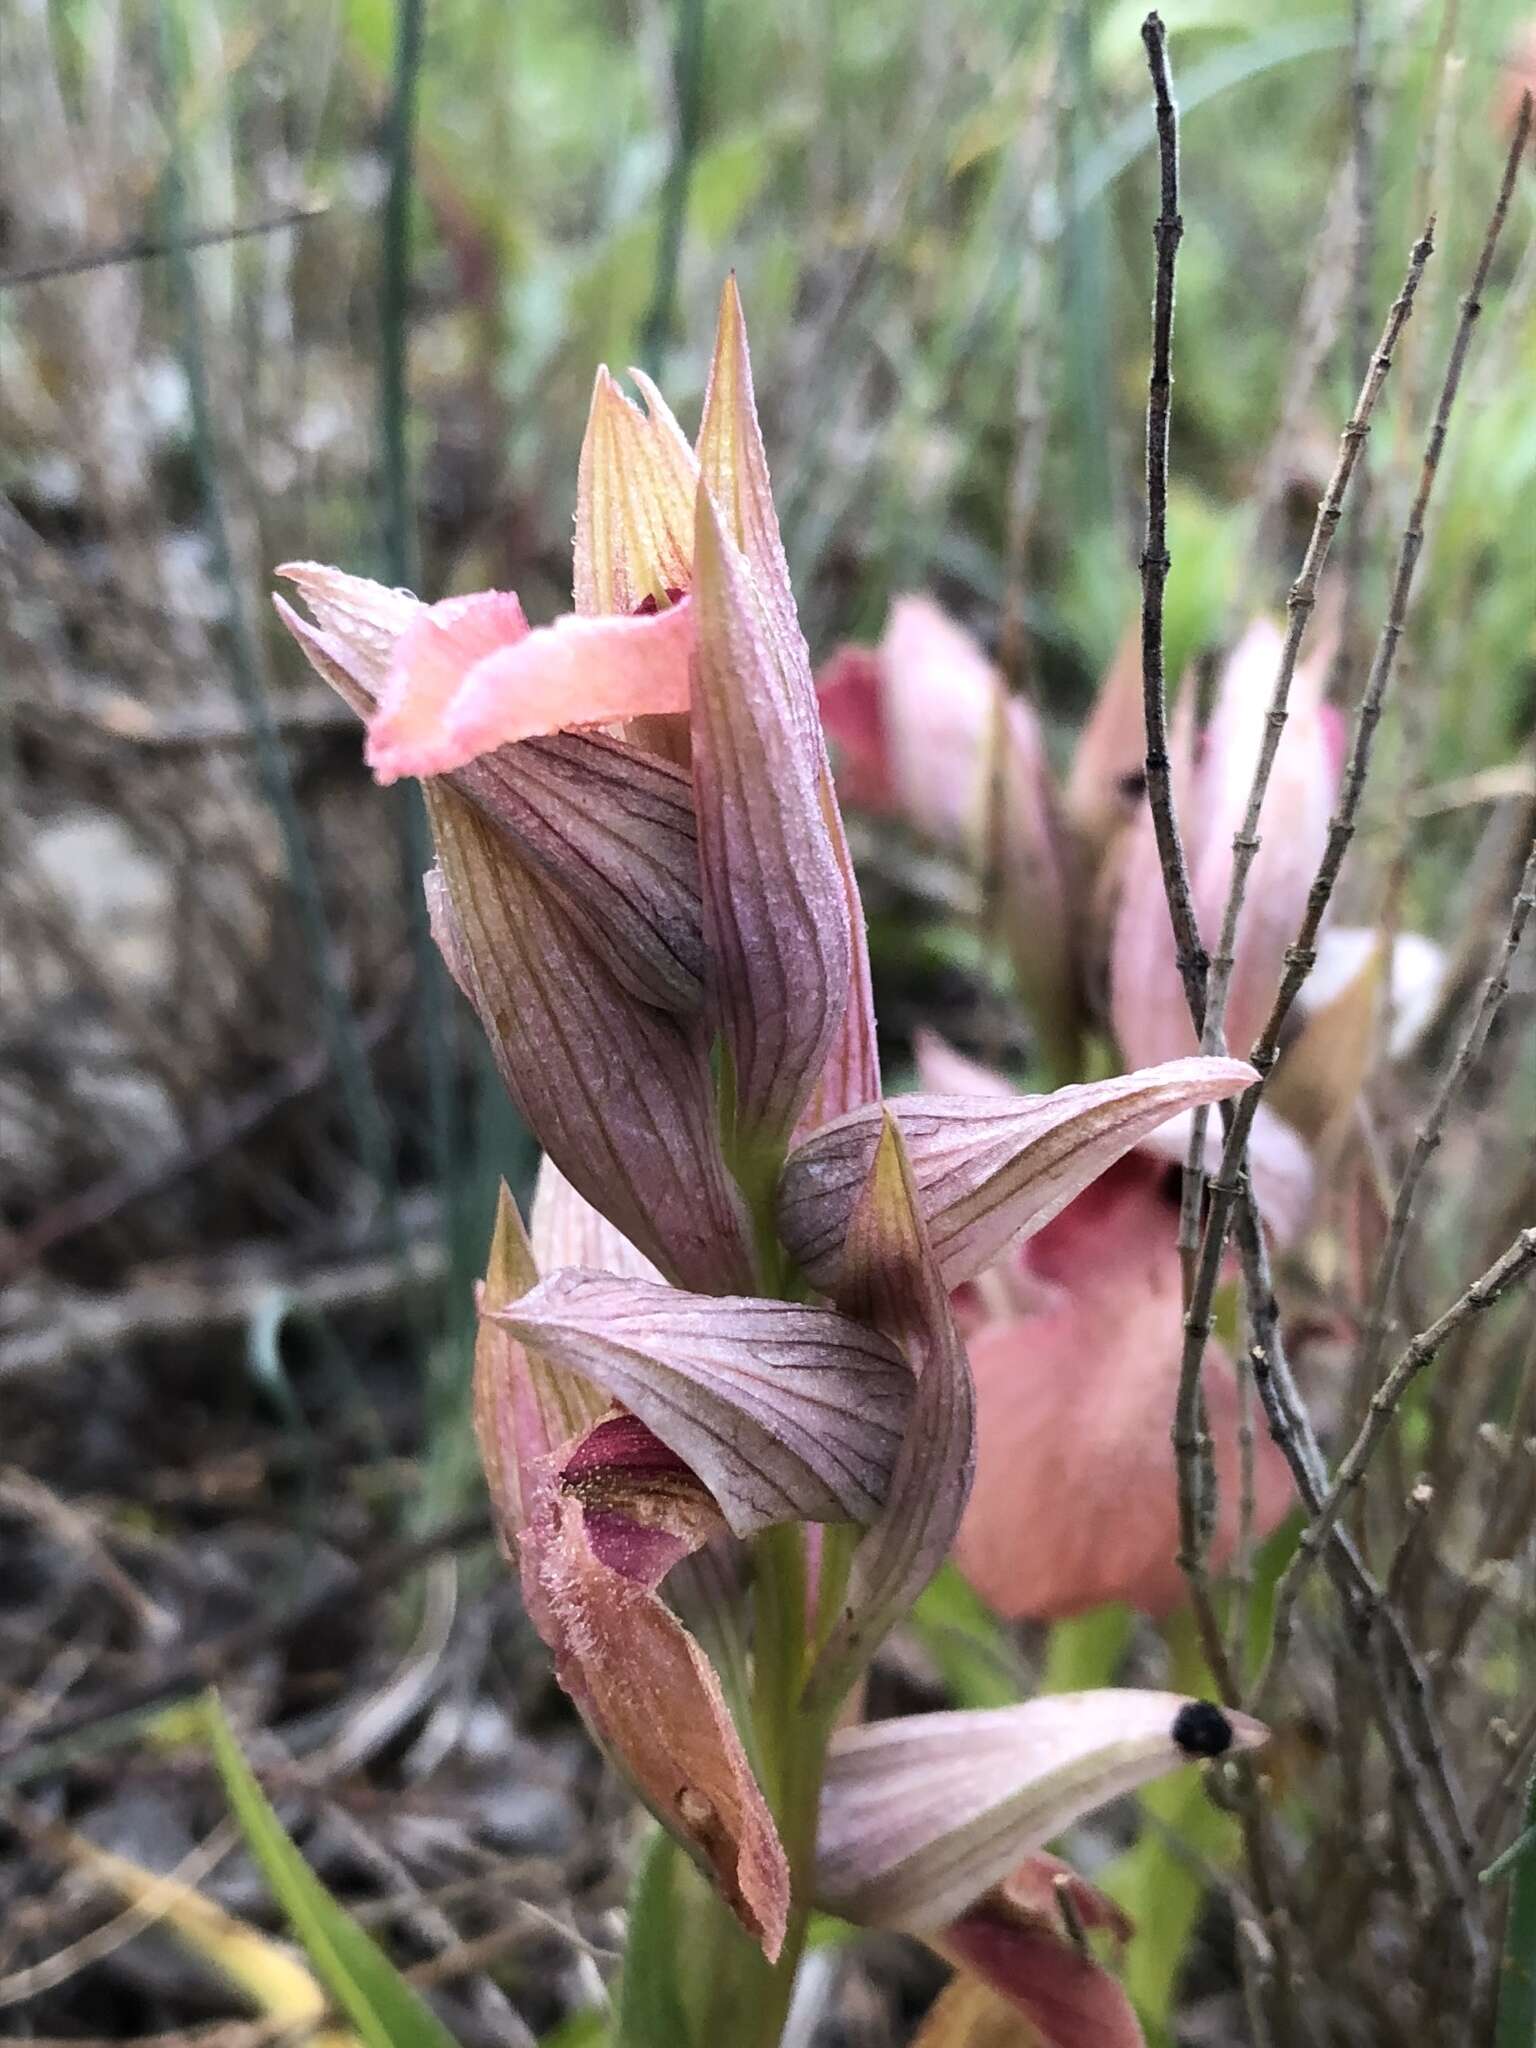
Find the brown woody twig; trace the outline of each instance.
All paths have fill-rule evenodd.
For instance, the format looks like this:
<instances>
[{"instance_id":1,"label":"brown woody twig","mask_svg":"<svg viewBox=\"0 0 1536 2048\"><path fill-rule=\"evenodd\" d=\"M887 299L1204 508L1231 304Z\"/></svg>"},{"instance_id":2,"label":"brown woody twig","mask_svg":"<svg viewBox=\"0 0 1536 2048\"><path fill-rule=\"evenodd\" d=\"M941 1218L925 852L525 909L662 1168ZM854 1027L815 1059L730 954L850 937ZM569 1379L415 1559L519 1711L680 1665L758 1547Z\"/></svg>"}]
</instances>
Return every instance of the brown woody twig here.
<instances>
[{"instance_id":1,"label":"brown woody twig","mask_svg":"<svg viewBox=\"0 0 1536 2048\"><path fill-rule=\"evenodd\" d=\"M1389 1305L1401 1266L1416 1196L1425 1170L1441 1141L1449 1111L1481 1055L1491 1027L1509 991L1509 970L1536 902L1536 840L1533 836L1507 921L1475 1013L1418 1132L1395 1197L1386 1241L1378 1264L1363 1333L1360 1372L1364 1386L1374 1382L1389 1319Z\"/></svg>"}]
</instances>

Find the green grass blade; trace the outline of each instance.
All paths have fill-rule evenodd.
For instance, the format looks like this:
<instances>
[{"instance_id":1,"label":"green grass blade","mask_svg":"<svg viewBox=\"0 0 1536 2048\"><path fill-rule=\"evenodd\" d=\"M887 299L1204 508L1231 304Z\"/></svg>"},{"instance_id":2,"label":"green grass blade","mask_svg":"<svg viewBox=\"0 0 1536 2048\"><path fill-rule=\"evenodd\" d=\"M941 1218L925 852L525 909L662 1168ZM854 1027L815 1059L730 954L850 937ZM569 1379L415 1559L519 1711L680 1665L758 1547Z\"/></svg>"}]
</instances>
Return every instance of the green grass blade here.
<instances>
[{"instance_id":1,"label":"green grass blade","mask_svg":"<svg viewBox=\"0 0 1536 2048\"><path fill-rule=\"evenodd\" d=\"M207 1694L202 1708L206 1735L233 1811L274 1896L330 1995L370 2048L457 2048L457 2044L368 1934L330 1895L294 1846L242 1754L216 1696Z\"/></svg>"},{"instance_id":2,"label":"green grass blade","mask_svg":"<svg viewBox=\"0 0 1536 2048\"><path fill-rule=\"evenodd\" d=\"M677 107L677 125L663 194L652 296L642 329L639 347L642 364L652 375L661 375L671 334L690 187L701 129L705 31L704 0L679 0L673 68Z\"/></svg>"},{"instance_id":3,"label":"green grass blade","mask_svg":"<svg viewBox=\"0 0 1536 2048\"><path fill-rule=\"evenodd\" d=\"M661 2042L685 2048L691 2036L677 1968L684 1940L682 1891L677 1881L681 1852L670 1836L658 1828L644 1851L631 1891L628 1931L614 2036L615 2048L656 2048Z\"/></svg>"},{"instance_id":4,"label":"green grass blade","mask_svg":"<svg viewBox=\"0 0 1536 2048\"><path fill-rule=\"evenodd\" d=\"M1109 1603L1053 1624L1047 1639L1045 1662L1037 1690L1044 1693L1074 1692L1111 1685L1130 1640L1134 1619L1129 1609L1119 1603Z\"/></svg>"},{"instance_id":5,"label":"green grass blade","mask_svg":"<svg viewBox=\"0 0 1536 2048\"><path fill-rule=\"evenodd\" d=\"M182 368L186 376L199 511L215 577L228 596L230 678L253 742L258 782L281 837L288 881L316 986L324 1032L334 1061L343 1104L363 1166L378 1190L392 1249L404 1257L389 1127L377 1094L345 983L305 828L290 763L264 687L258 641L235 560L221 469L214 394L206 348L201 299L191 253L180 108L184 69L173 10L163 5L159 16L161 69L165 85L168 146L161 188L173 291L179 316Z\"/></svg>"},{"instance_id":6,"label":"green grass blade","mask_svg":"<svg viewBox=\"0 0 1536 2048\"><path fill-rule=\"evenodd\" d=\"M1494 2048L1532 2048L1536 2041L1536 1857L1526 1852L1516 1860L1500 1969L1499 1998ZM1536 1827L1536 1773L1532 1774L1527 1794L1524 1817L1526 1832ZM1495 1864L1485 1880L1501 1867Z\"/></svg>"},{"instance_id":7,"label":"green grass blade","mask_svg":"<svg viewBox=\"0 0 1536 2048\"><path fill-rule=\"evenodd\" d=\"M944 1565L919 1597L906 1623L933 1659L955 1704L963 1709L1010 1705L1026 1695L1028 1675L1008 1630L951 1563Z\"/></svg>"}]
</instances>

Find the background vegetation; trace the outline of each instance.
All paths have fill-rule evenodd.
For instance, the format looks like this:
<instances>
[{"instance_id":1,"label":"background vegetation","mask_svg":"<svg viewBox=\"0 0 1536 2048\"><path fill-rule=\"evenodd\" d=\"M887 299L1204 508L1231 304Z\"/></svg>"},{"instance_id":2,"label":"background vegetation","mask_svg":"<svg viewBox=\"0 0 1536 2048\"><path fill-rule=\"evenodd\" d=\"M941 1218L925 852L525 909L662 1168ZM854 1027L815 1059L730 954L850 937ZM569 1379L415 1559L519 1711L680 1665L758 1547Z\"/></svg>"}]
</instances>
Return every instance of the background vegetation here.
<instances>
[{"instance_id":1,"label":"background vegetation","mask_svg":"<svg viewBox=\"0 0 1536 2048\"><path fill-rule=\"evenodd\" d=\"M1063 744L1134 612L1155 168L1138 4L1055 5L432 0L416 16L388 0L0 0L0 637L4 666L0 1080L0 1780L0 2036L230 2038L228 2014L277 2011L207 1938L139 1937L124 1869L172 1869L254 1924L266 1894L225 1837L212 1766L166 1709L214 1676L314 1863L416 1965L432 1959L462 2040L577 2039L600 1995L635 1828L565 1711L488 1546L466 1417L468 1280L482 1260L494 1173L526 1183L533 1160L429 954L419 910L420 822L366 781L353 728L275 632L266 598L274 562L309 555L437 594L498 584L543 619L566 600L575 459L595 363L643 363L693 423L721 273L739 272L790 557L813 652L877 632L892 594L928 586L1003 654ZM1192 0L1165 7L1183 114L1184 188L1173 451L1170 672L1284 595L1368 347L1426 212L1439 213L1438 251L1371 446L1358 612L1373 634L1431 400L1507 142L1524 21L1517 0L1294 0L1285 9ZM1531 178L1523 179L1454 430L1346 904L1434 935L1470 975L1502 914L1498 887L1531 803L1536 684L1536 269ZM922 1018L976 1049L1029 1052L955 877L886 837L865 849L890 1059ZM1526 1002L1484 1121L1449 1142L1420 1291L1438 1301L1477 1269L1467 1245L1529 1187L1536 1081ZM896 1950L818 1964L828 2041L899 2042L934 1978ZM1219 1889L1175 2000L1189 2041L1234 2038ZM1515 1710L1531 1678L1530 1555L1512 1538L1495 1696ZM1460 1415L1474 1496L1514 1409ZM931 1646L889 1683L939 1697ZM1363 1992L1349 2041L1394 2039ZM1380 1922L1385 1972L1412 1914ZM1039 1644L1002 1645L1027 1683Z\"/></svg>"}]
</instances>

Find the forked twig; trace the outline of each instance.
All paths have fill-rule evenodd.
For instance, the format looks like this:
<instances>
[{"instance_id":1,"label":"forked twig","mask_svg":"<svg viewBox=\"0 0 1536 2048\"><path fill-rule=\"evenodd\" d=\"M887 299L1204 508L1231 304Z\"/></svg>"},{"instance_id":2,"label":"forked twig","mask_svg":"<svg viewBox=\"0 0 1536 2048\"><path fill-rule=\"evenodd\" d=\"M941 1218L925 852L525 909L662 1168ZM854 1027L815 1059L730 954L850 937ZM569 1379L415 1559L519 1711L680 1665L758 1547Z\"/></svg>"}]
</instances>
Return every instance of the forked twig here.
<instances>
[{"instance_id":1,"label":"forked twig","mask_svg":"<svg viewBox=\"0 0 1536 2048\"><path fill-rule=\"evenodd\" d=\"M1316 604L1318 586L1369 431L1373 414L1433 247L1433 218L1412 248L1403 287L1392 306L1374 354L1370 356L1354 409L1341 435L1339 449L1300 568L1287 599L1287 633L1265 720L1262 740L1240 828L1233 838L1233 870L1216 950L1210 957L1202 1051L1221 1051L1226 1007L1234 966L1236 931L1245 900L1250 871L1261 843L1258 825L1288 714L1288 702L1302 642Z\"/></svg>"},{"instance_id":2,"label":"forked twig","mask_svg":"<svg viewBox=\"0 0 1536 2048\"><path fill-rule=\"evenodd\" d=\"M1412 249L1402 289L1392 306L1340 444L1299 571L1288 596L1286 634L1242 823L1233 841L1233 871L1215 955L1210 960L1203 1017L1197 1017L1202 1052L1220 1052L1224 1047L1223 1022L1234 962L1236 933L1253 861L1260 845L1259 820L1288 714L1289 697L1304 635L1315 607L1318 586L1378 400L1432 249L1432 222ZM1199 1415L1201 1367L1210 1330L1210 1308L1223 1240L1206 1237L1189 1300L1173 1431L1179 1478L1181 1566L1202 1571L1212 1505L1202 1498ZM1205 1147L1204 1114L1197 1109L1184 1174L1198 1186ZM1227 1181L1230 1139L1219 1179Z\"/></svg>"},{"instance_id":3,"label":"forked twig","mask_svg":"<svg viewBox=\"0 0 1536 2048\"><path fill-rule=\"evenodd\" d=\"M1171 360L1176 256L1183 229L1179 206L1178 132L1162 21L1155 12L1148 15L1141 28L1154 92L1160 180L1160 209L1153 231L1156 254L1152 342L1146 425L1146 523L1140 563L1142 587L1141 630L1146 787L1175 945L1178 970L1197 1033L1203 1024L1207 961L1196 924L1187 860L1174 804L1168 742L1164 633L1164 593L1171 561L1167 549L1168 453L1172 382ZM1232 1698L1236 1686L1203 1572L1204 1544L1197 1539L1180 1545L1204 1652L1224 1698ZM1190 1490L1198 1521L1201 1495L1215 1491L1198 1483L1211 1449L1197 1379L1187 1418L1182 1408L1174 1428L1188 1436L1188 1459L1196 1478Z\"/></svg>"},{"instance_id":4,"label":"forked twig","mask_svg":"<svg viewBox=\"0 0 1536 2048\"><path fill-rule=\"evenodd\" d=\"M1475 1965L1487 1951L1475 1904L1477 1840L1435 1716L1427 1672L1402 1622L1364 1560L1349 1530L1336 1525L1322 1556L1376 1677L1382 1738L1411 1803L1414 1822L1457 1907L1463 1949ZM1327 1463L1292 1372L1280 1331L1267 1247L1252 1194L1245 1185L1237 1209L1237 1238L1250 1305L1255 1376L1273 1438L1288 1462L1300 1498L1310 1515L1317 1515L1328 1493Z\"/></svg>"},{"instance_id":5,"label":"forked twig","mask_svg":"<svg viewBox=\"0 0 1536 2048\"><path fill-rule=\"evenodd\" d=\"M1388 610L1355 723L1349 761L1329 827L1324 856L1310 890L1301 929L1290 950L1271 1012L1250 1057L1261 1078L1224 1116L1226 1139L1218 1172L1211 1182L1209 1210L1187 1312L1175 1441L1180 1473L1181 1548L1192 1534L1198 1547L1201 1507L1198 1491L1198 1432L1188 1425L1198 1411L1200 1365L1208 1335L1223 1246L1240 1194L1246 1195L1246 1145L1263 1087L1276 1062L1282 1030L1297 995L1315 961L1317 936L1354 832L1373 745L1406 616L1408 599L1422 544L1424 512L1432 490L1481 301L1531 129L1532 103L1527 93L1469 291L1465 297L1423 459L1419 482L1401 541Z\"/></svg>"},{"instance_id":6,"label":"forked twig","mask_svg":"<svg viewBox=\"0 0 1536 2048\"><path fill-rule=\"evenodd\" d=\"M1484 1048L1492 1026L1509 990L1509 970L1536 902L1536 839L1534 835L1523 871L1479 1004L1417 1135L1395 1197L1386 1241L1378 1264L1362 1337L1361 1385L1374 1383L1389 1319L1389 1304L1399 1276L1414 1204L1422 1178L1442 1139L1448 1114Z\"/></svg>"},{"instance_id":7,"label":"forked twig","mask_svg":"<svg viewBox=\"0 0 1536 2048\"><path fill-rule=\"evenodd\" d=\"M1365 1420L1319 1502L1277 1587L1269 1667L1257 1690L1262 1695L1284 1655L1291 1636L1296 1602L1307 1574L1323 1548L1413 1380L1432 1362L1448 1339L1536 1266L1536 1229L1523 1229L1504 1253L1429 1326L1411 1339L1371 1400Z\"/></svg>"}]
</instances>

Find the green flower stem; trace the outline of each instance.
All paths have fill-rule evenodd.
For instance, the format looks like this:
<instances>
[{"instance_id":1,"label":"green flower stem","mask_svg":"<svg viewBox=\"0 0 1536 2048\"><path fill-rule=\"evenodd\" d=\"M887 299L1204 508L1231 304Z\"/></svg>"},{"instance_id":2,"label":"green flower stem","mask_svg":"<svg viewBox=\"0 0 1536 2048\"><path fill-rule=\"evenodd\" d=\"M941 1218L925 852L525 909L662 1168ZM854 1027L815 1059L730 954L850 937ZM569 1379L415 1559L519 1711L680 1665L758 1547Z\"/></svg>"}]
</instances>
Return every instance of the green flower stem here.
<instances>
[{"instance_id":1,"label":"green flower stem","mask_svg":"<svg viewBox=\"0 0 1536 2048\"><path fill-rule=\"evenodd\" d=\"M728 2040L742 2048L777 2048L789 2008L812 1914L817 1826L826 1747L834 1719L830 1712L808 1712L803 1695L810 1663L840 1608L857 1533L840 1528L824 1531L814 1615L809 1600L805 1529L796 1524L763 1531L753 1548L753 1674L750 1742L790 1869L790 1904L785 1941L773 1964L735 1928L712 1927L707 1965L709 1980L694 2032L699 2044ZM783 1139L744 1142L736 1112L734 1075L724 1046L718 1048L721 1140L751 1217L759 1287L764 1295L793 1301L806 1299L803 1281L777 1236L773 1202L786 1151ZM727 1918L725 1906L716 1904L714 1919Z\"/></svg>"},{"instance_id":2,"label":"green flower stem","mask_svg":"<svg viewBox=\"0 0 1536 2048\"><path fill-rule=\"evenodd\" d=\"M790 1868L791 1896L788 1928L779 1959L771 1966L762 1961L763 1982L744 1987L731 2038L770 2048L779 2041L791 1999L810 1919L820 1790L829 1725L826 1718L806 1713L802 1700L809 1650L805 1535L797 1525L767 1530L756 1545L754 1721L770 1800Z\"/></svg>"},{"instance_id":3,"label":"green flower stem","mask_svg":"<svg viewBox=\"0 0 1536 2048\"><path fill-rule=\"evenodd\" d=\"M679 1879L686 1892L687 1952L677 1960L689 2042L696 2048L727 2042L738 2048L778 2048L812 1919L815 1844L822 1774L830 1719L806 1714L800 1701L808 1660L806 1577L803 1531L789 1525L767 1531L754 1545L756 1657L751 1715L763 1786L771 1805L791 1871L791 1902L786 1937L777 1961L770 1963L706 1880L686 1864ZM653 1958L626 1956L626 1971L638 1984L663 1974ZM631 2048L630 2037L621 2035L621 2048Z\"/></svg>"},{"instance_id":4,"label":"green flower stem","mask_svg":"<svg viewBox=\"0 0 1536 2048\"><path fill-rule=\"evenodd\" d=\"M818 1656L829 1639L843 1609L854 1555L861 1532L849 1524L824 1526L821 1535L821 1553L818 1579L814 1638L815 1652Z\"/></svg>"},{"instance_id":5,"label":"green flower stem","mask_svg":"<svg viewBox=\"0 0 1536 2048\"><path fill-rule=\"evenodd\" d=\"M754 1545L755 1581L754 1613L756 1666L753 1705L760 1754L768 1781L765 1789L776 1808L783 1803L792 1769L795 1727L806 1662L806 1579L803 1534L792 1524L766 1530Z\"/></svg>"}]
</instances>

